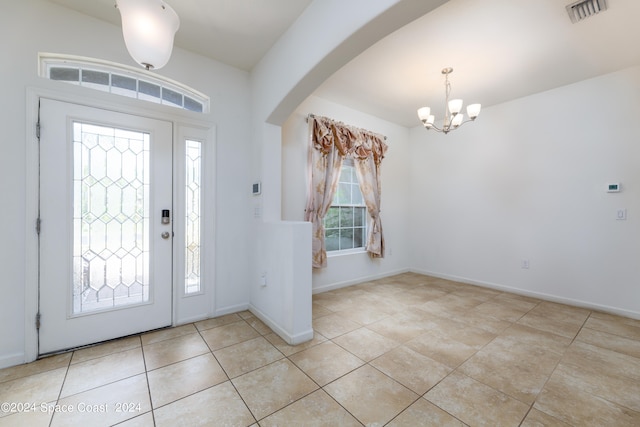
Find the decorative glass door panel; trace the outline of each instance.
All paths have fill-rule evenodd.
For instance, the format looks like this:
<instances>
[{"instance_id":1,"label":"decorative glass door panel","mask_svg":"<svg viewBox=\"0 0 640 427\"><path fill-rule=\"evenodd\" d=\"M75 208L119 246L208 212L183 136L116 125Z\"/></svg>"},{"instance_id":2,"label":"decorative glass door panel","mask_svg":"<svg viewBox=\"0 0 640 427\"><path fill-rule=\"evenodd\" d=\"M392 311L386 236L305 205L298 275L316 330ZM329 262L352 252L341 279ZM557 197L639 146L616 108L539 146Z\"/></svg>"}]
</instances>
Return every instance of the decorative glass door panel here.
<instances>
[{"instance_id":1,"label":"decorative glass door panel","mask_svg":"<svg viewBox=\"0 0 640 427\"><path fill-rule=\"evenodd\" d=\"M192 140L185 140L186 145L185 168L186 172L185 193L185 231L185 294L193 294L201 291L201 267L200 263L201 235L201 162L202 156L201 151L201 142Z\"/></svg>"},{"instance_id":2,"label":"decorative glass door panel","mask_svg":"<svg viewBox=\"0 0 640 427\"><path fill-rule=\"evenodd\" d=\"M124 336L170 325L172 317L172 222L170 216L163 221L163 212L172 212L172 156L173 132L171 123L143 117L41 98L40 178L40 302L41 326L39 332L39 353L43 354Z\"/></svg>"},{"instance_id":3,"label":"decorative glass door panel","mask_svg":"<svg viewBox=\"0 0 640 427\"><path fill-rule=\"evenodd\" d=\"M149 301L149 201L150 137L148 133L131 131L79 122L73 122L74 160L74 194L73 307L72 311L74 315Z\"/></svg>"}]
</instances>

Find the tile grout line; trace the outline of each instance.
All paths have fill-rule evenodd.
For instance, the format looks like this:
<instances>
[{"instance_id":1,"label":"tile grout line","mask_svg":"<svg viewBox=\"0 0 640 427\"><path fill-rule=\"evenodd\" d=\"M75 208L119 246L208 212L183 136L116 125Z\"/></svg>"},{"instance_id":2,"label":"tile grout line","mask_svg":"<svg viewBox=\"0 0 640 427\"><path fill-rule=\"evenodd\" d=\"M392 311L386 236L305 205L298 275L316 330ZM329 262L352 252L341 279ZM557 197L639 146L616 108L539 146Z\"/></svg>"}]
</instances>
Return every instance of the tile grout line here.
<instances>
[{"instance_id":1,"label":"tile grout line","mask_svg":"<svg viewBox=\"0 0 640 427\"><path fill-rule=\"evenodd\" d=\"M389 352L394 350L392 349L380 355L369 361L365 361L348 349L342 346L338 343L333 341L334 339L339 338L343 336L363 328L369 330L366 325L361 325L361 327L353 331L346 332L331 339L329 341L338 346L363 362L363 364L344 374L336 378L325 385L328 385L365 366L369 366L399 385L413 393L418 397L414 400L401 411L397 414L390 420L386 423L389 423L399 416L399 415L407 410L414 404L423 398L428 402L436 406L451 416L457 419L459 419L450 413L424 397L429 391L437 386L441 382L460 367L467 359L463 361L455 368L454 368L446 375L435 384L426 391L422 395L409 388L405 385L401 383L396 379L392 377L384 372L379 370L376 366L372 365L371 366L371 362L383 356ZM399 344L393 348L396 349L402 346L405 346L406 342L400 342L387 337L384 337L394 341ZM345 408L340 403L336 401L340 406L352 415L356 420L361 421L350 412ZM470 358L478 352L474 353L468 357ZM325 391L329 396L333 397L332 395ZM377 332L373 331L372 332L377 334ZM393 315L389 316L393 318ZM426 329L425 332L429 332ZM324 385L322 388L324 391Z\"/></svg>"},{"instance_id":2,"label":"tile grout line","mask_svg":"<svg viewBox=\"0 0 640 427\"><path fill-rule=\"evenodd\" d=\"M145 351L144 346L142 342L142 334L140 334L139 337L142 355L145 372L145 376L147 387L147 391L149 399L150 407L150 411L154 427L156 425L155 418L155 414L154 409L155 411L154 403L151 394L151 389L149 381L149 371L147 368L147 364L145 356ZM145 414L139 414L135 417L133 417L123 421L123 422L143 415Z\"/></svg>"},{"instance_id":3,"label":"tile grout line","mask_svg":"<svg viewBox=\"0 0 640 427\"><path fill-rule=\"evenodd\" d=\"M237 321L202 330L202 331L195 326L195 322L191 323L196 328L196 332L200 337L207 347L208 351L222 370L227 379L221 382L197 391L188 394L159 406L156 408L152 406L152 413L156 410L175 403L204 391L211 389L227 382L229 382L234 389L253 418L256 423L257 419L246 403L244 399L235 386L235 385L224 368L215 355L206 340L202 337L201 332L207 330L225 326L232 323L237 323L240 321ZM191 357L162 366L150 371L152 372L159 369L199 357L200 357L208 353L205 353ZM165 340L157 341L158 342L166 341L179 337L173 337ZM155 424L155 413L153 414L154 420L154 426ZM228 346L223 348L230 347Z\"/></svg>"},{"instance_id":4,"label":"tile grout line","mask_svg":"<svg viewBox=\"0 0 640 427\"><path fill-rule=\"evenodd\" d=\"M543 391L560 365L566 354L566 352L572 344L589 317L591 316L591 311L590 311L579 330L569 344L564 348L560 357L556 363L553 369L549 374L546 379L544 383L540 388L540 390L531 404L529 409L527 415L534 409L535 409L555 419L559 419L551 414L547 413L541 409L533 408L537 402L540 395ZM569 424L569 423L563 420L558 420L560 421ZM526 415L525 417L521 422L522 423L526 419Z\"/></svg>"},{"instance_id":5,"label":"tile grout line","mask_svg":"<svg viewBox=\"0 0 640 427\"><path fill-rule=\"evenodd\" d=\"M205 343L211 354L216 362L220 367L223 371L228 380L224 382L228 382L229 382L241 400L243 404L247 410L251 415L255 423L259 423L257 417L249 407L245 399L239 391L224 367L220 362L207 342L202 335L200 330L196 327L201 338ZM244 318L241 318L244 322L248 324ZM223 382L212 387L225 383ZM219 326L225 326L224 324Z\"/></svg>"},{"instance_id":6,"label":"tile grout line","mask_svg":"<svg viewBox=\"0 0 640 427\"><path fill-rule=\"evenodd\" d=\"M61 398L62 391L64 387L71 364L71 362L75 353L75 351L74 351L69 359L69 361L67 365L65 375L59 390L57 398L55 400L55 404L58 405ZM51 417L49 420L49 427L51 427L52 426L54 417L55 417L56 411L52 411Z\"/></svg>"},{"instance_id":7,"label":"tile grout line","mask_svg":"<svg viewBox=\"0 0 640 427\"><path fill-rule=\"evenodd\" d=\"M519 398L510 395L489 385L482 381L469 376L459 370L461 366L502 335L502 333L513 326L519 320L541 303L539 302L523 313L519 318L514 321L498 319L490 315L486 316L490 319L494 319L498 321L503 321L511 323L500 332L494 334L495 336L488 342L484 344L472 354L453 369L425 392L420 398L423 398L429 402L465 425L467 424L446 410L430 400L426 396L427 394L455 372L456 372L460 375L463 375L488 387L496 392L511 398L526 405L526 402L522 402ZM472 308L472 310L485 303L490 302L506 292L501 292ZM523 416L518 425L522 424L533 407L533 402L527 411ZM444 319L450 319L449 317L445 317L435 314L436 317L440 317ZM410 407L406 407L401 413L407 410ZM457 341L456 339L451 338L452 340ZM453 293L453 292L446 294L449 295ZM488 332L493 334L493 332L487 331ZM437 300L437 298L431 301ZM399 413L396 417L400 415Z\"/></svg>"}]
</instances>

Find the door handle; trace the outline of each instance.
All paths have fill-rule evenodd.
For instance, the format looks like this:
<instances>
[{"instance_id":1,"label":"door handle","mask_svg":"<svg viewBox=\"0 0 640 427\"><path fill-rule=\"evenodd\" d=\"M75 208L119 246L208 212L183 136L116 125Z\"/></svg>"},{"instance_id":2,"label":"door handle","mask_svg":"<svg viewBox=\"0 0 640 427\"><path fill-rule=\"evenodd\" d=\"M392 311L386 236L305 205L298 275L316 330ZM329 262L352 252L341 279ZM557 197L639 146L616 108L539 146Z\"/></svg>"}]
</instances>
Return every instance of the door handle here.
<instances>
[{"instance_id":1,"label":"door handle","mask_svg":"<svg viewBox=\"0 0 640 427\"><path fill-rule=\"evenodd\" d=\"M170 235L170 234L171 233L166 231L162 233L161 236L164 239L169 239Z\"/></svg>"}]
</instances>

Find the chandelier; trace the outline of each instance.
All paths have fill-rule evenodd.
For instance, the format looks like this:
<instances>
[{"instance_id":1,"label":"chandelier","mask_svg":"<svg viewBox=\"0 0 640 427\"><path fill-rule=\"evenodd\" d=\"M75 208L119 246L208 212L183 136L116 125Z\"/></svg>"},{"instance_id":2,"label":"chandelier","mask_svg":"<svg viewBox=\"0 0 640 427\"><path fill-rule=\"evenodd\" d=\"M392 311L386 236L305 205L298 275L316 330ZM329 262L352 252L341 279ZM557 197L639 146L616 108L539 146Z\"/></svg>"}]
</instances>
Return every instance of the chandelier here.
<instances>
[{"instance_id":1,"label":"chandelier","mask_svg":"<svg viewBox=\"0 0 640 427\"><path fill-rule=\"evenodd\" d=\"M418 116L424 126L427 130L432 129L438 132L447 133L458 128L463 124L475 120L479 114L481 109L481 104L471 104L467 106L468 119L464 121L464 114L462 113L463 99L455 99L449 100L451 88L448 76L454 71L450 66L441 70L445 77L445 88L446 102L445 115L442 128L438 128L434 123L435 117L431 113L430 107L423 107L417 110Z\"/></svg>"},{"instance_id":2,"label":"chandelier","mask_svg":"<svg viewBox=\"0 0 640 427\"><path fill-rule=\"evenodd\" d=\"M162 0L116 0L116 5L121 15L123 35L128 52L136 62L147 69L160 69L168 62L172 52L174 37L180 25L179 18L175 11Z\"/></svg>"}]
</instances>

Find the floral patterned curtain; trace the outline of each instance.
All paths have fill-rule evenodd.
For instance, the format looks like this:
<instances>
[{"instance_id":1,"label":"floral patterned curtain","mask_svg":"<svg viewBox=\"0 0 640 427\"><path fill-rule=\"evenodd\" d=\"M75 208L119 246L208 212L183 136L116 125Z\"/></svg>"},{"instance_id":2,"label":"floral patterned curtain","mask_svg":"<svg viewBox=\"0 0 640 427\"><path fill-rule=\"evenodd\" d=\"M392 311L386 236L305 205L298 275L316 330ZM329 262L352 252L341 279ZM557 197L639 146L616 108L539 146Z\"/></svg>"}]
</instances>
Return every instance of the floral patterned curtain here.
<instances>
[{"instance_id":1,"label":"floral patterned curtain","mask_svg":"<svg viewBox=\"0 0 640 427\"><path fill-rule=\"evenodd\" d=\"M384 258L384 241L380 216L381 185L380 180L380 164L388 147L381 138L374 135L362 134L357 146L353 153L355 161L355 167L361 191L369 214L372 220L371 226L369 230L366 249L370 256L374 258Z\"/></svg>"},{"instance_id":2,"label":"floral patterned curtain","mask_svg":"<svg viewBox=\"0 0 640 427\"><path fill-rule=\"evenodd\" d=\"M326 258L324 218L330 207L337 187L344 154L339 152L340 144L334 144L335 138L334 129L326 123L315 118L310 118L309 124L311 147L309 151L310 186L304 220L312 222L312 264L314 268L325 268L327 263Z\"/></svg>"},{"instance_id":3,"label":"floral patterned curtain","mask_svg":"<svg viewBox=\"0 0 640 427\"><path fill-rule=\"evenodd\" d=\"M326 268L325 233L323 219L331 206L338 183L343 158L347 156L353 157L361 190L369 214L372 219L372 225L369 230L366 249L372 257L384 257L384 241L380 216L380 164L388 147L381 137L364 130L356 129L324 117L309 117L310 142L311 146L309 154L310 186L304 220L312 222L313 235L312 240L313 268Z\"/></svg>"}]
</instances>

